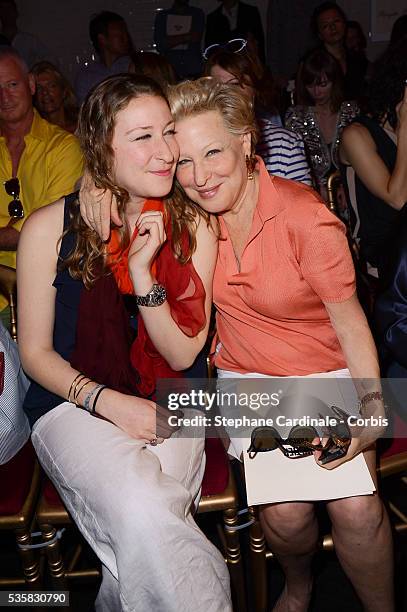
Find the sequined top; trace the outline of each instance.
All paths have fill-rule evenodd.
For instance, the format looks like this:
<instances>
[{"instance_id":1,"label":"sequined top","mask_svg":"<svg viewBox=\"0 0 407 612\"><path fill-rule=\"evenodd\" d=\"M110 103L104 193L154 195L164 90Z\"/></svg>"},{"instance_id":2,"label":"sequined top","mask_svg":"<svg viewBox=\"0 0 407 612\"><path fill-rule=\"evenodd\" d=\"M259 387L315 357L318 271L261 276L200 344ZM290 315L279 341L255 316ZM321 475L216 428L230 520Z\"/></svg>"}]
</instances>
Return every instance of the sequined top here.
<instances>
[{"instance_id":1,"label":"sequined top","mask_svg":"<svg viewBox=\"0 0 407 612\"><path fill-rule=\"evenodd\" d=\"M315 111L315 107L311 106L294 106L289 108L286 113L285 122L286 128L298 134L303 138L310 164L319 187L325 185L332 166L339 169L339 147L342 130L358 115L359 111L357 103L352 101L344 101L339 109L333 142L328 144L324 141L322 133L320 129Z\"/></svg>"}]
</instances>

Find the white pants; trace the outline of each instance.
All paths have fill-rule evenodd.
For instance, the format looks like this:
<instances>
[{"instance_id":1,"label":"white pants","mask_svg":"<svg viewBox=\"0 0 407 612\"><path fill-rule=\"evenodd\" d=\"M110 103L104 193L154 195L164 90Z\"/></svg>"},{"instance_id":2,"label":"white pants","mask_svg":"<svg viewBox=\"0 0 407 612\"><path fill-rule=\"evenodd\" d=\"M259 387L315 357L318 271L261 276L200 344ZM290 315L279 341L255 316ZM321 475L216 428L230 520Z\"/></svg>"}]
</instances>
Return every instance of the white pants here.
<instances>
[{"instance_id":1,"label":"white pants","mask_svg":"<svg viewBox=\"0 0 407 612\"><path fill-rule=\"evenodd\" d=\"M224 612L231 611L228 570L220 553L199 530L190 512L192 500L199 494L204 470L204 439L200 437L192 438L171 438L157 447L146 447L145 443L134 439L109 422L96 418L66 402L39 418L33 429L32 441L42 465L56 487L76 524L103 564L103 580L96 602L97 612Z\"/></svg>"}]
</instances>

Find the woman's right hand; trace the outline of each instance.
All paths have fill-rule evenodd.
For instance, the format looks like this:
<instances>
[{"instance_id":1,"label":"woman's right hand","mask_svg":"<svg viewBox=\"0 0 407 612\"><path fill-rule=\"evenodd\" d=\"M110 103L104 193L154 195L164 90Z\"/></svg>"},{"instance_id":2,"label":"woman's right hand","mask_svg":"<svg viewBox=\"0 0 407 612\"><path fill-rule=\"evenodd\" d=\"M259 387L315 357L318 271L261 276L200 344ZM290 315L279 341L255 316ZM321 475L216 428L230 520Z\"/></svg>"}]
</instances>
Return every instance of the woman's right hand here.
<instances>
[{"instance_id":1,"label":"woman's right hand","mask_svg":"<svg viewBox=\"0 0 407 612\"><path fill-rule=\"evenodd\" d=\"M124 394L109 389L105 389L101 395L97 407L97 413L106 418L124 431L130 436L134 438L143 440L148 443L155 439L159 443L168 438L180 427L171 426L168 421L169 415L174 415L181 416L180 411L171 411L158 405L153 401L138 397Z\"/></svg>"},{"instance_id":2,"label":"woman's right hand","mask_svg":"<svg viewBox=\"0 0 407 612\"><path fill-rule=\"evenodd\" d=\"M121 226L122 222L120 218L116 199L109 190L100 189L96 187L92 177L89 172L85 170L81 183L79 198L81 215L86 224L98 234L104 242L109 238L111 221L117 226Z\"/></svg>"}]
</instances>

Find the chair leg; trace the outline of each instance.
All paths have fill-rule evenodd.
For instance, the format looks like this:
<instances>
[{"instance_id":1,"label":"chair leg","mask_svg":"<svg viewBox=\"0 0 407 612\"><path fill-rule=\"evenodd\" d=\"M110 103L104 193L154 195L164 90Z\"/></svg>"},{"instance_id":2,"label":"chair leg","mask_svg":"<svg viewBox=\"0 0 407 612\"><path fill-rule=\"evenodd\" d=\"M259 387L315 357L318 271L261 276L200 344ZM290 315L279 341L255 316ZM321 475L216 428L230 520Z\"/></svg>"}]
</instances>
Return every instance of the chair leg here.
<instances>
[{"instance_id":1,"label":"chair leg","mask_svg":"<svg viewBox=\"0 0 407 612\"><path fill-rule=\"evenodd\" d=\"M235 599L236 609L237 612L246 612L247 608L246 595L245 580L241 553L239 531L230 531L227 527L234 527L238 525L238 520L237 509L231 508L223 511L223 516L225 527L226 555L227 564L229 569L231 579L232 591Z\"/></svg>"},{"instance_id":2,"label":"chair leg","mask_svg":"<svg viewBox=\"0 0 407 612\"><path fill-rule=\"evenodd\" d=\"M30 588L37 589L41 586L40 576L40 572L39 555L32 549L23 549L19 548L19 553L22 565L25 581ZM25 546L31 544L31 535L30 530L24 529L17 529L15 532L17 544Z\"/></svg>"},{"instance_id":3,"label":"chair leg","mask_svg":"<svg viewBox=\"0 0 407 612\"><path fill-rule=\"evenodd\" d=\"M266 544L264 534L258 516L257 508L249 507L249 517L255 520L249 528L250 550L250 559L253 582L254 599L256 612L267 612L268 588L266 550Z\"/></svg>"},{"instance_id":4,"label":"chair leg","mask_svg":"<svg viewBox=\"0 0 407 612\"><path fill-rule=\"evenodd\" d=\"M53 583L56 588L60 590L68 590L67 579L66 581L65 570L62 555L60 548L59 542L56 538L56 528L49 524L41 524L40 527L42 534L42 539L44 543L54 540L54 541L45 547L50 575Z\"/></svg>"}]
</instances>

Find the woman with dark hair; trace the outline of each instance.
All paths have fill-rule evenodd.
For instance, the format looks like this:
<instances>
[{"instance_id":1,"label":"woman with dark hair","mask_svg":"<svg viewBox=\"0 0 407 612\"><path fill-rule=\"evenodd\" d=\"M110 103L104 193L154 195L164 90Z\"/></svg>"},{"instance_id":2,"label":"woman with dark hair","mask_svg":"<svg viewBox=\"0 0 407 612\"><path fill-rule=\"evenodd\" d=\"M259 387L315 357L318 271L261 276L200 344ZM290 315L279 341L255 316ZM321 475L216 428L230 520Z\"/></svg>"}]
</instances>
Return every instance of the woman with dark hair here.
<instances>
[{"instance_id":1,"label":"woman with dark hair","mask_svg":"<svg viewBox=\"0 0 407 612\"><path fill-rule=\"evenodd\" d=\"M259 130L259 135L256 152L263 158L267 169L271 174L298 181L311 185L311 180L309 167L305 156L304 145L301 137L295 136L281 127L281 119L275 104L274 85L271 75L265 69L258 58L247 51L245 44L241 49L235 51L224 46L212 46L212 52L207 57L205 68L205 75L214 77L221 82L237 86L241 92L254 108L256 118Z\"/></svg>"},{"instance_id":2,"label":"woman with dark hair","mask_svg":"<svg viewBox=\"0 0 407 612\"><path fill-rule=\"evenodd\" d=\"M50 122L60 126L67 131L72 133L76 131L79 110L76 98L72 87L68 81L56 66L47 61L43 61L36 64L32 67L31 72L35 76L36 88L34 103L41 116Z\"/></svg>"},{"instance_id":3,"label":"woman with dark hair","mask_svg":"<svg viewBox=\"0 0 407 612\"><path fill-rule=\"evenodd\" d=\"M342 130L349 124L358 113L358 105L354 102L344 101L343 90L343 77L339 64L332 55L322 49L316 49L305 58L298 71L296 88L298 105L289 108L286 114L285 123L287 128L300 135L303 139L316 183L317 188L323 198L327 200L327 192L326 185L329 174L339 167L339 147Z\"/></svg>"},{"instance_id":4,"label":"woman with dark hair","mask_svg":"<svg viewBox=\"0 0 407 612\"><path fill-rule=\"evenodd\" d=\"M359 244L361 254L369 269L372 276L384 278L391 248L398 230L401 210L407 201L407 91L406 87L407 71L407 38L403 38L395 45L389 47L380 59L376 62L369 89L368 104L363 115L343 131L340 153L344 168L345 181L350 209L353 235Z\"/></svg>"},{"instance_id":5,"label":"woman with dark hair","mask_svg":"<svg viewBox=\"0 0 407 612\"><path fill-rule=\"evenodd\" d=\"M369 63L363 54L347 49L345 42L346 38L346 16L342 8L334 2L328 1L321 4L316 7L311 18L311 27L315 36L320 42L322 47L336 59L341 67L344 78L344 91L345 99L358 100L364 91L366 71Z\"/></svg>"},{"instance_id":6,"label":"woman with dark hair","mask_svg":"<svg viewBox=\"0 0 407 612\"><path fill-rule=\"evenodd\" d=\"M170 192L179 152L168 103L160 87L150 78L119 74L105 80L89 94L81 109L78 132L88 172L99 187L115 194L121 225L105 244L80 218L77 194L72 194L30 216L21 235L18 252L19 346L23 366L33 381L23 406L33 427L32 442L44 469L53 482L75 522L103 564L103 579L95 607L103 612L161 610L189 612L193 610L231 611L227 569L222 557L196 526L190 508L199 494L204 468L204 440L199 431L187 437L176 437L165 413L152 399L158 378L173 378L192 363L206 340L210 316L213 272L217 253L216 239L205 213L201 214L185 202L182 217L169 200L161 200ZM130 318L137 318L137 338L132 332Z\"/></svg>"},{"instance_id":7,"label":"woman with dark hair","mask_svg":"<svg viewBox=\"0 0 407 612\"><path fill-rule=\"evenodd\" d=\"M144 75L154 79L163 89L165 92L166 86L175 84L177 80L176 77L175 72L171 64L164 55L151 51L138 51L131 54L131 60L128 71L140 75Z\"/></svg>"}]
</instances>

